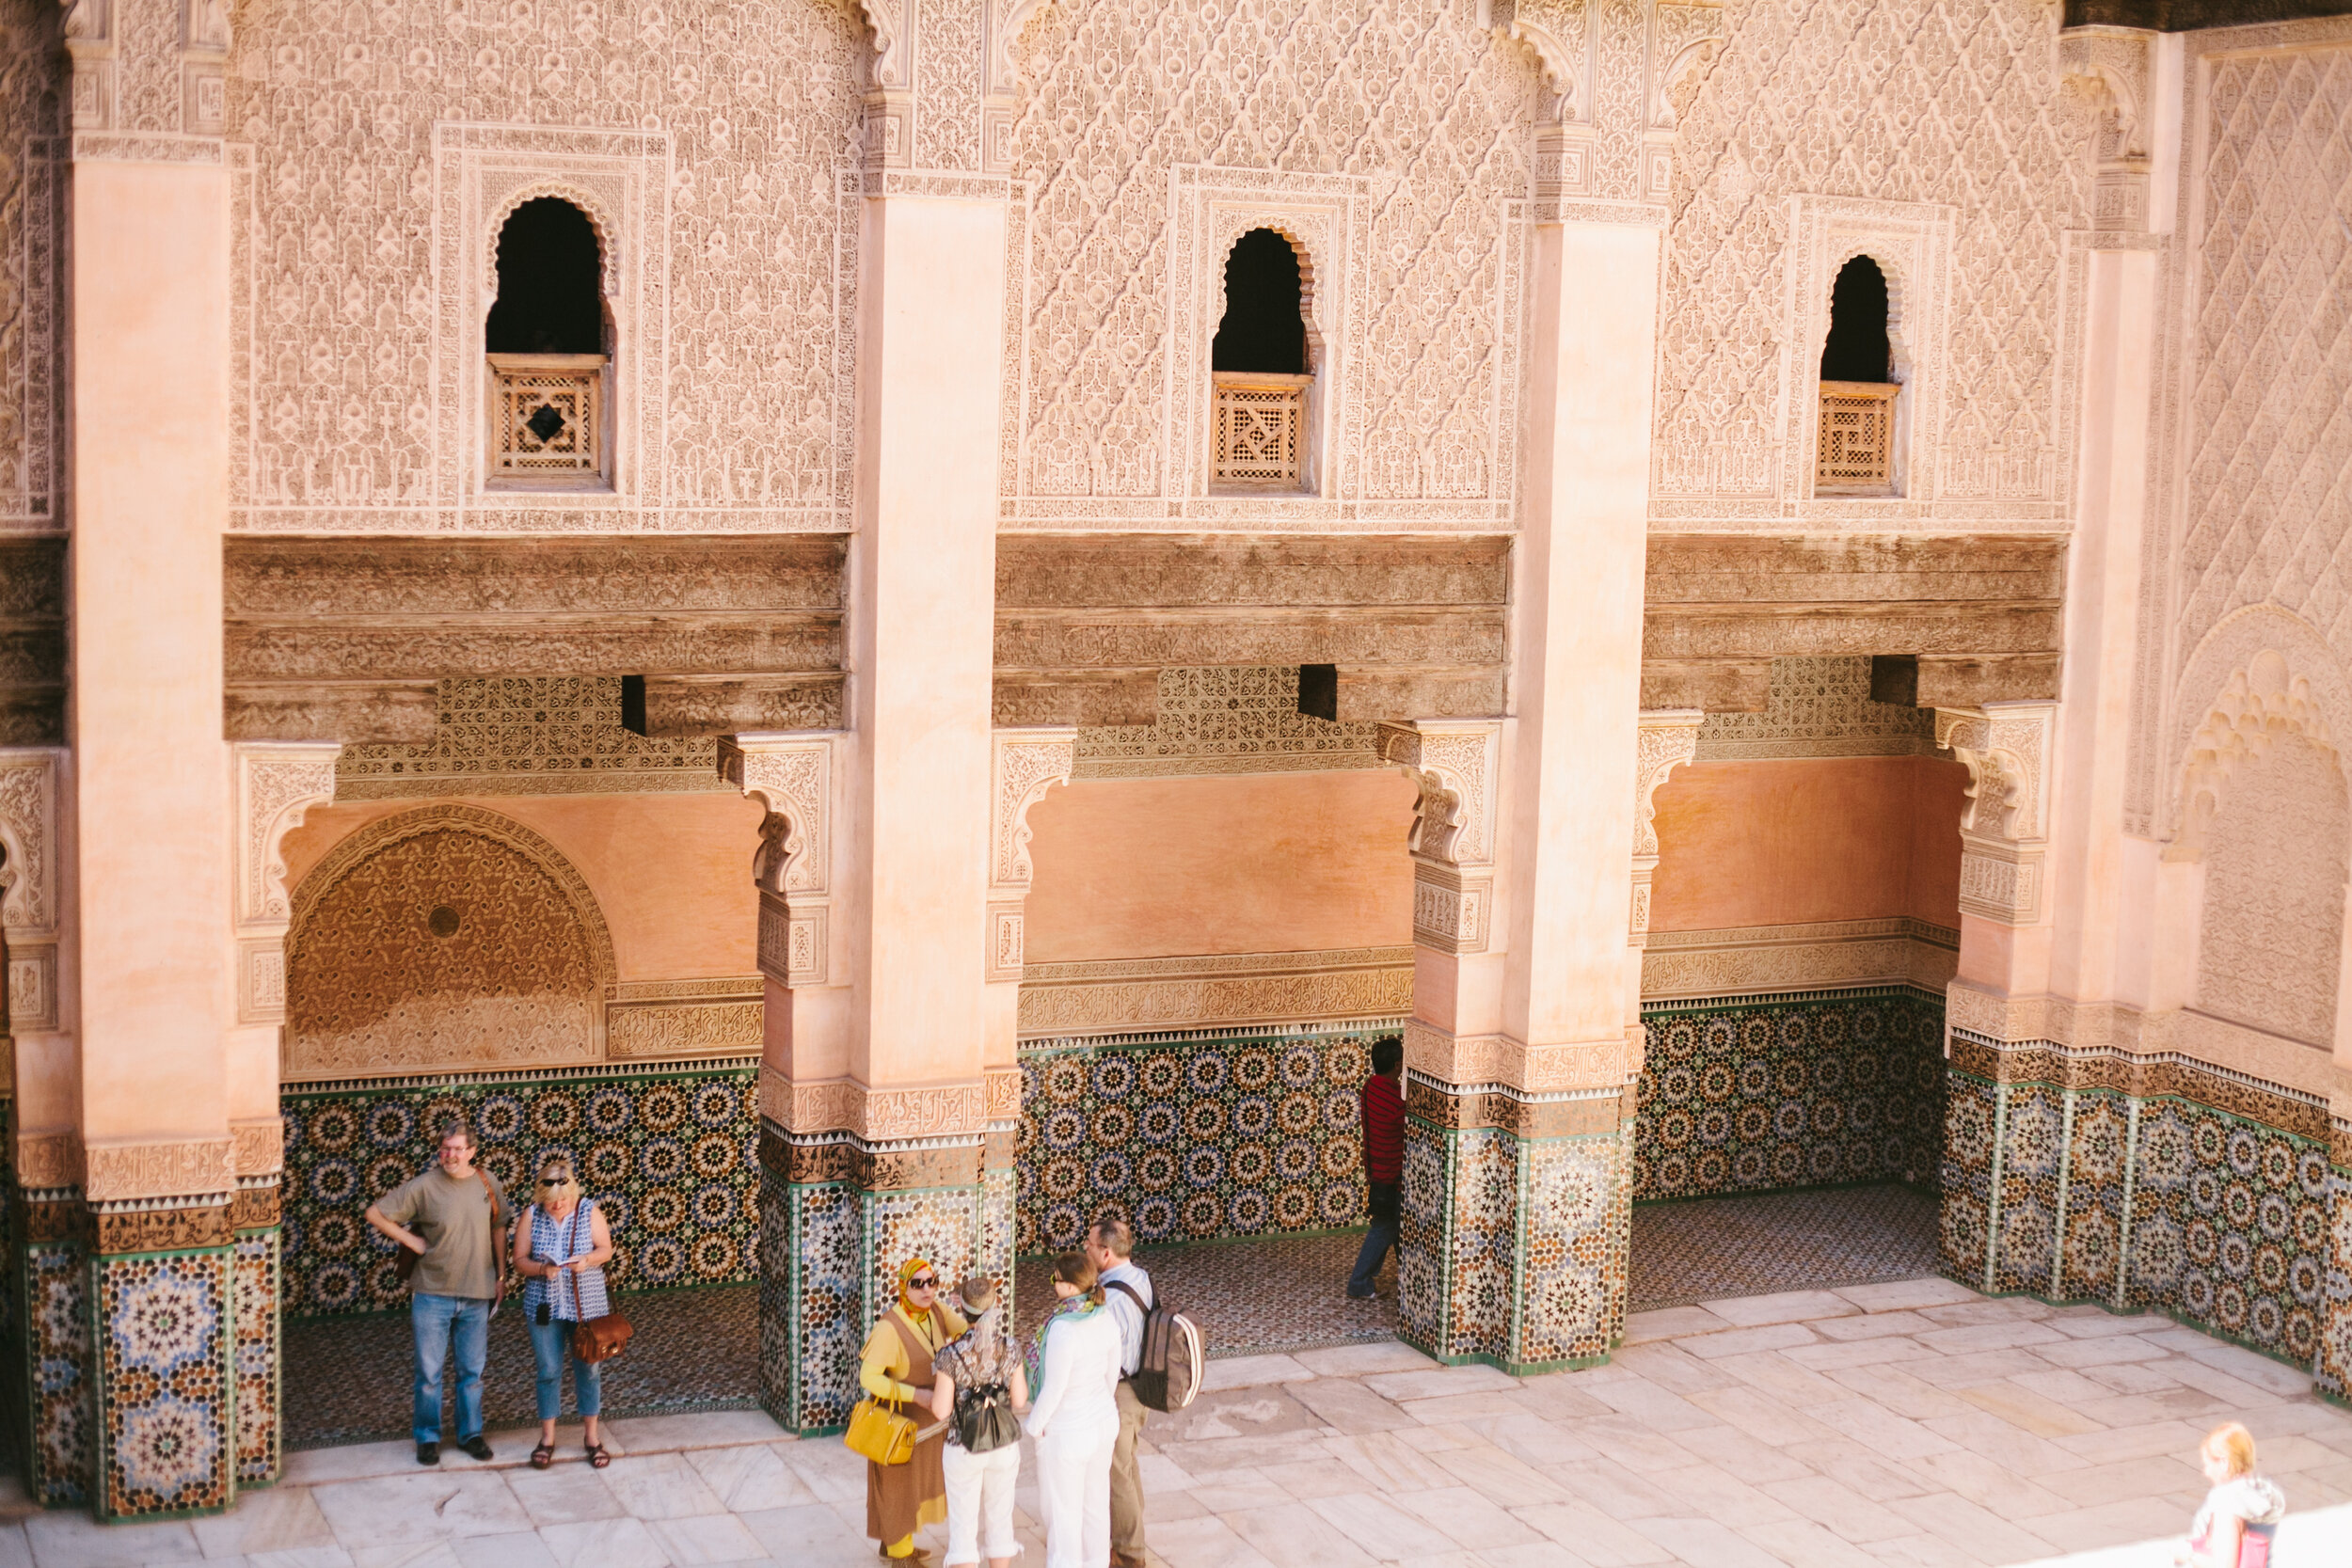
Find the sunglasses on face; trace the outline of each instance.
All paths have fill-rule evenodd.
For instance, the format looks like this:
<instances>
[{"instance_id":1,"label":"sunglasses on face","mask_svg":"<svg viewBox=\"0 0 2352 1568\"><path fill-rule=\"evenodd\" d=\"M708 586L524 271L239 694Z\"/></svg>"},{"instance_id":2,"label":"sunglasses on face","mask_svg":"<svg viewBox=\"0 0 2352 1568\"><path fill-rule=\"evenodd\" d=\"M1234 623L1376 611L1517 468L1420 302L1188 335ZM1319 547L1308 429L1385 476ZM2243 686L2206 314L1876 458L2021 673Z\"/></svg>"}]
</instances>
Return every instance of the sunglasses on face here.
<instances>
[{"instance_id":1,"label":"sunglasses on face","mask_svg":"<svg viewBox=\"0 0 2352 1568\"><path fill-rule=\"evenodd\" d=\"M919 1276L908 1280L909 1289L927 1291L935 1289L938 1282L934 1276Z\"/></svg>"},{"instance_id":2,"label":"sunglasses on face","mask_svg":"<svg viewBox=\"0 0 2352 1568\"><path fill-rule=\"evenodd\" d=\"M551 1177L539 1180L538 1185L543 1188L566 1186L570 1184L570 1179L563 1177Z\"/></svg>"}]
</instances>

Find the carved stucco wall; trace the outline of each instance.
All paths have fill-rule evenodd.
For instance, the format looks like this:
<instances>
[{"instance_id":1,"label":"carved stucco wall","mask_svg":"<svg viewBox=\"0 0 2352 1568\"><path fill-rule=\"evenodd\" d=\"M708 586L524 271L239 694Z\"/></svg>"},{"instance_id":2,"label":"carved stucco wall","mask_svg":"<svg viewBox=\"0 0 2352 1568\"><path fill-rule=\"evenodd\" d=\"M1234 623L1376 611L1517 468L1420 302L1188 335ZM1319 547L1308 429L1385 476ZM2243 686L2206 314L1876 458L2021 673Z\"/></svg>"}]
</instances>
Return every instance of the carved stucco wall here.
<instances>
[{"instance_id":1,"label":"carved stucco wall","mask_svg":"<svg viewBox=\"0 0 2352 1568\"><path fill-rule=\"evenodd\" d=\"M2189 36L2178 225L2169 260L2150 536L2141 596L2142 636L2136 679L2127 825L2137 833L2163 832L2182 740L2214 694L2201 676L2240 665L2260 646L2285 647L2265 634L2246 645L2247 607L2280 606L2316 630L2340 663L2352 662L2352 569L2343 558L2352 521L2352 343L2344 332L2340 303L2352 293L2352 248L2344 244L2342 216L2352 186L2352 20L2337 18Z\"/></svg>"},{"instance_id":2,"label":"carved stucco wall","mask_svg":"<svg viewBox=\"0 0 2352 1568\"><path fill-rule=\"evenodd\" d=\"M2062 261L2074 258L2064 231L2089 229L2088 112L2064 97L2053 63L2058 9L2027 0L1878 0L1844 5L1793 3L1733 7L1711 66L1682 86L1661 329L1652 526L1697 529L1785 527L1784 517L1870 527L2052 528L2065 519L2074 370ZM1941 389L1932 426L1913 431L1904 501L1804 501L1811 442L1805 419L1836 264L1859 248L1890 260L1899 355Z\"/></svg>"},{"instance_id":3,"label":"carved stucco wall","mask_svg":"<svg viewBox=\"0 0 2352 1568\"><path fill-rule=\"evenodd\" d=\"M622 727L619 677L553 676L441 680L436 687L437 730L431 745L371 745L344 747L336 764L337 800L446 796L726 792L730 787L717 771L714 737L659 739L642 737Z\"/></svg>"},{"instance_id":4,"label":"carved stucco wall","mask_svg":"<svg viewBox=\"0 0 2352 1568\"><path fill-rule=\"evenodd\" d=\"M837 528L848 505L849 285L853 277L857 207L839 172L854 153L864 26L852 0L706 0L671 8L634 0L461 0L431 6L257 0L238 8L229 82L237 279L233 504L242 528L418 528L450 510L466 432L456 420L479 367L479 311L490 299L479 266L494 235L452 234L456 226L494 227L500 202L548 189L579 193L603 226L608 272L624 274L633 315L619 348L635 393L623 465L627 506L478 515L476 527Z\"/></svg>"},{"instance_id":5,"label":"carved stucco wall","mask_svg":"<svg viewBox=\"0 0 2352 1568\"><path fill-rule=\"evenodd\" d=\"M1198 461L1187 450L1192 402L1206 399L1206 334L1215 330L1228 234L1265 221L1306 243L1316 329L1334 358L1326 384L1337 497L1367 503L1359 517L1458 527L1506 520L1517 469L1518 275L1535 65L1532 53L1482 29L1463 0L1333 0L1266 7L1242 0L1140 7L1130 0L1063 0L1040 11L1022 40L1026 73L1012 135L1016 204L1004 476L1009 515L1025 526L1071 526L1104 517L1161 518Z\"/></svg>"},{"instance_id":6,"label":"carved stucco wall","mask_svg":"<svg viewBox=\"0 0 2352 1568\"><path fill-rule=\"evenodd\" d=\"M1150 725L1083 727L1077 731L1073 777L1081 779L1360 769L1384 767L1376 751L1375 722L1330 722L1299 713L1297 666L1169 667L1158 673L1156 721Z\"/></svg>"},{"instance_id":7,"label":"carved stucco wall","mask_svg":"<svg viewBox=\"0 0 2352 1568\"><path fill-rule=\"evenodd\" d=\"M2197 988L2198 1010L2328 1049L2334 1039L2348 844L2346 786L2332 752L2294 732L2244 764L2228 789L2208 831Z\"/></svg>"},{"instance_id":8,"label":"carved stucco wall","mask_svg":"<svg viewBox=\"0 0 2352 1568\"><path fill-rule=\"evenodd\" d=\"M1694 761L1819 758L1823 757L1934 755L1932 711L1907 705L1872 701L1870 695L1869 658L1854 657L1788 657L1772 660L1768 706L1759 713L1709 713L1699 728Z\"/></svg>"},{"instance_id":9,"label":"carved stucco wall","mask_svg":"<svg viewBox=\"0 0 2352 1568\"><path fill-rule=\"evenodd\" d=\"M0 6L0 530L48 530L60 526L54 506L56 463L58 229L61 165L53 154L56 111L55 8L43 0L8 0Z\"/></svg>"},{"instance_id":10,"label":"carved stucco wall","mask_svg":"<svg viewBox=\"0 0 2352 1568\"><path fill-rule=\"evenodd\" d=\"M296 894L288 946L288 1005L284 1069L287 1077L356 1076L437 1067L522 1066L584 1060L602 1052L605 1002L614 975L610 939L595 899L576 871L546 841L520 824L479 808L444 805L404 814L355 833L314 868Z\"/></svg>"}]
</instances>

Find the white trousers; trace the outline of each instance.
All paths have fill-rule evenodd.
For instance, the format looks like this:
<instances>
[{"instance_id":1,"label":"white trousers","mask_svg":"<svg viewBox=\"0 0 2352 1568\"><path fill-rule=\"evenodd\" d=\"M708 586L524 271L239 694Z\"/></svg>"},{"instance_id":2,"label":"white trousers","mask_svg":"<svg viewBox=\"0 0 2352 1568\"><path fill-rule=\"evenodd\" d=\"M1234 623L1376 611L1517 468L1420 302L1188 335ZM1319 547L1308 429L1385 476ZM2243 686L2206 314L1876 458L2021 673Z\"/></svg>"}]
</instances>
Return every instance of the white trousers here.
<instances>
[{"instance_id":1,"label":"white trousers","mask_svg":"<svg viewBox=\"0 0 2352 1568\"><path fill-rule=\"evenodd\" d=\"M1118 1433L1115 1421L1057 1431L1036 1440L1040 1500L1047 1542L1046 1568L1107 1568L1110 1556L1110 1465Z\"/></svg>"},{"instance_id":2,"label":"white trousers","mask_svg":"<svg viewBox=\"0 0 2352 1568\"><path fill-rule=\"evenodd\" d=\"M1014 1443L983 1455L973 1455L958 1444L949 1443L942 1449L947 1505L947 1568L977 1563L983 1556L991 1560L1011 1559L1022 1553L1014 1528L1014 1496L1021 1457L1020 1444Z\"/></svg>"}]
</instances>

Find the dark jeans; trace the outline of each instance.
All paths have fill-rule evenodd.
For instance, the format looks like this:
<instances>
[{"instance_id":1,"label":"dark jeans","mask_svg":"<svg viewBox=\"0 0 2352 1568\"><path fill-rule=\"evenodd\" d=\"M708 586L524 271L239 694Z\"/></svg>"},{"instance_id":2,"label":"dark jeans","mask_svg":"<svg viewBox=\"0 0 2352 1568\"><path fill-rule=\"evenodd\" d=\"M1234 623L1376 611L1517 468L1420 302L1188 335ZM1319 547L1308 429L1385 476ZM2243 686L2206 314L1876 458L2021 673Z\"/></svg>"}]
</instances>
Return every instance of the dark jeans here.
<instances>
[{"instance_id":1,"label":"dark jeans","mask_svg":"<svg viewBox=\"0 0 2352 1568\"><path fill-rule=\"evenodd\" d=\"M1397 1183L1374 1181L1369 1184L1369 1210L1372 1221L1346 1289L1351 1297L1363 1298L1375 1294L1375 1279L1389 1253L1397 1243L1400 1189Z\"/></svg>"}]
</instances>

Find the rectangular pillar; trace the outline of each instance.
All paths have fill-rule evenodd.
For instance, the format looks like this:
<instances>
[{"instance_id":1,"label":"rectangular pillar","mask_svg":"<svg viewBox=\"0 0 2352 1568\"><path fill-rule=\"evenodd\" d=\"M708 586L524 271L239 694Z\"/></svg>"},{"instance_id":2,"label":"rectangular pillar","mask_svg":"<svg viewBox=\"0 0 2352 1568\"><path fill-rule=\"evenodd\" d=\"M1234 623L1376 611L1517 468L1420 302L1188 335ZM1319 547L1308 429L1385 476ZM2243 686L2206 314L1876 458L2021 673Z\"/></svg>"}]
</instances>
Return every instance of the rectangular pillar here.
<instances>
[{"instance_id":1,"label":"rectangular pillar","mask_svg":"<svg viewBox=\"0 0 2352 1568\"><path fill-rule=\"evenodd\" d=\"M849 628L852 740L841 746L839 865L827 922L846 998L826 1041L794 1039L763 1079L762 1402L784 1425L808 1432L841 1425L856 1397L856 1349L893 1298L898 1265L921 1255L950 1279L980 1268L1009 1280L1013 1222L1009 1114L993 1116L986 1056L990 1019L993 643L1005 205L1002 182L870 171L861 240L858 518L850 553ZM904 183L970 195L900 194ZM819 1017L788 1011L794 1029Z\"/></svg>"},{"instance_id":2,"label":"rectangular pillar","mask_svg":"<svg viewBox=\"0 0 2352 1568\"><path fill-rule=\"evenodd\" d=\"M1402 1335L1441 1359L1487 1361L1518 1371L1602 1359L1623 1331L1629 1244L1631 1110L1640 1066L1638 1025L1628 1018L1642 620L1661 229L1625 220L1626 208L1584 212L1563 202L1564 220L1537 228L1527 485L1515 567L1513 710L1498 726L1495 766L1479 799L1495 844L1488 946L1472 957L1433 942L1420 914L1437 877L1417 880L1416 1018L1407 1032L1408 1113L1400 1275ZM1430 838L1431 787L1425 783L1418 852Z\"/></svg>"}]
</instances>

